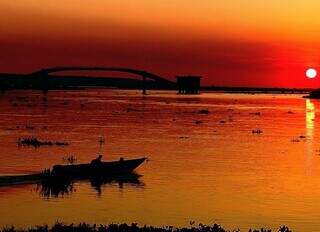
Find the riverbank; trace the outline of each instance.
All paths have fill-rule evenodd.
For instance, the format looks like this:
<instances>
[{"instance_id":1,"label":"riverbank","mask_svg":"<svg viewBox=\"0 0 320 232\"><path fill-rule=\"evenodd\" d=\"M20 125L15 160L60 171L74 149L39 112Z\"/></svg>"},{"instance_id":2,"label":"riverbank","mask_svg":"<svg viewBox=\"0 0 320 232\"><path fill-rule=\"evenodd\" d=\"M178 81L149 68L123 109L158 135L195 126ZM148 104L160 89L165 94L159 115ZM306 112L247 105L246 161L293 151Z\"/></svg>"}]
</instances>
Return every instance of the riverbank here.
<instances>
[{"instance_id":1,"label":"riverbank","mask_svg":"<svg viewBox=\"0 0 320 232\"><path fill-rule=\"evenodd\" d=\"M135 223L130 224L132 225L122 224L97 225L95 224L93 225L85 223L81 223L77 225L71 224L69 225L58 222L51 227L47 225L37 226L25 229L18 229L14 227L7 227L0 230L2 232L70 232L68 231L77 232L232 232L240 232L240 229L232 230L227 230L217 224L214 224L211 226L200 224L196 227L188 227L177 228L170 226L161 227L145 226L140 227ZM273 230L264 228L256 229L249 229L249 232L271 232L275 231L280 232L292 232L289 228L285 226L281 226L278 230Z\"/></svg>"}]
</instances>

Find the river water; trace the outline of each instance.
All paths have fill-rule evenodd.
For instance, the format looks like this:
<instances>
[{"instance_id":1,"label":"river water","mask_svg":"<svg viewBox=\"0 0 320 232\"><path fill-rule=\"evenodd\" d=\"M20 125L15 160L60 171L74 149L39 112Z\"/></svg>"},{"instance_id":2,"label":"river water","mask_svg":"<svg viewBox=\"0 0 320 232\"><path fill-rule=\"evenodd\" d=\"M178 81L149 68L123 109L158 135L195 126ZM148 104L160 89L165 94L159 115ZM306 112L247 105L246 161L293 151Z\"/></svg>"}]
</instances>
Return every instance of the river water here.
<instances>
[{"instance_id":1,"label":"river water","mask_svg":"<svg viewBox=\"0 0 320 232\"><path fill-rule=\"evenodd\" d=\"M58 163L65 164L64 158L74 154L78 163L90 162L99 153L104 154L104 160L118 160L121 156L126 159L147 156L149 160L136 170L142 176L137 180L123 183L113 182L97 186L89 181L74 182L66 191L56 192L44 189L40 184L28 184L0 187L0 226L15 224L19 227L56 222L119 223L123 222L156 225L189 226L190 221L208 224L215 222L229 229L267 226L274 229L284 224L297 231L316 231L320 226L320 156L319 129L317 121L320 105L319 101L303 99L301 95L243 94L204 93L194 96L178 95L174 92L152 91L145 97L139 91L102 90L81 90L77 91L50 91L46 95L38 91L13 91L0 94L0 174L5 175L33 173ZM70 142L70 146L43 146L38 148L17 146L18 138L35 137L42 140ZM198 111L209 110L208 114ZM99 143L102 137L106 143ZM259 130L263 133L252 133Z\"/></svg>"}]
</instances>

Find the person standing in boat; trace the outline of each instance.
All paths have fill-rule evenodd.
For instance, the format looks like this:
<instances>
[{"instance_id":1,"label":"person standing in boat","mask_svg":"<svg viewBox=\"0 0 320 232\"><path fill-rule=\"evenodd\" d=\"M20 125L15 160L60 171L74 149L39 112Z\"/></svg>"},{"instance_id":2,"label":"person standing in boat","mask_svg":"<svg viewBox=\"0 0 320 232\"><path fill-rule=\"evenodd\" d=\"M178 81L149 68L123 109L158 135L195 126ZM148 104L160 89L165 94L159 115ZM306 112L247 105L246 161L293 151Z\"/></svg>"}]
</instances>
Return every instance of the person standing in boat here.
<instances>
[{"instance_id":1,"label":"person standing in boat","mask_svg":"<svg viewBox=\"0 0 320 232\"><path fill-rule=\"evenodd\" d=\"M102 157L104 156L100 155L98 157L92 160L90 164L93 165L97 165L102 163L101 158L102 160Z\"/></svg>"}]
</instances>

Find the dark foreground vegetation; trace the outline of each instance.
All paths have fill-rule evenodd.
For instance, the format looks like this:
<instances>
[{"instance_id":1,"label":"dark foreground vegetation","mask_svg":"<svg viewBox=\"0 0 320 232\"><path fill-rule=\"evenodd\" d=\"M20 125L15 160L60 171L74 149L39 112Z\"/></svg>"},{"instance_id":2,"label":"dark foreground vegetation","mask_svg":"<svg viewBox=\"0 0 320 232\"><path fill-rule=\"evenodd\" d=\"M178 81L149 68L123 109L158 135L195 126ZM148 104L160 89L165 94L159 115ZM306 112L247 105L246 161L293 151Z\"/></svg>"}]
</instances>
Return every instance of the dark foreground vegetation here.
<instances>
[{"instance_id":1,"label":"dark foreground vegetation","mask_svg":"<svg viewBox=\"0 0 320 232\"><path fill-rule=\"evenodd\" d=\"M13 227L8 227L1 230L1 232L70 232L68 231L77 232L231 232L230 230L223 229L220 225L216 224L211 226L207 226L200 223L198 227L184 228L176 228L171 226L161 227L146 226L140 227L134 223L130 225L124 224L97 225L96 224L92 225L84 223L77 225L72 224L68 225L60 223L57 223L51 227L46 225L42 226L37 226L32 228L26 229L17 229ZM250 229L249 232L273 232L269 229L260 228L262 229ZM285 226L281 226L276 232L292 232L289 228ZM237 230L232 230L232 232L241 232L238 228Z\"/></svg>"}]
</instances>

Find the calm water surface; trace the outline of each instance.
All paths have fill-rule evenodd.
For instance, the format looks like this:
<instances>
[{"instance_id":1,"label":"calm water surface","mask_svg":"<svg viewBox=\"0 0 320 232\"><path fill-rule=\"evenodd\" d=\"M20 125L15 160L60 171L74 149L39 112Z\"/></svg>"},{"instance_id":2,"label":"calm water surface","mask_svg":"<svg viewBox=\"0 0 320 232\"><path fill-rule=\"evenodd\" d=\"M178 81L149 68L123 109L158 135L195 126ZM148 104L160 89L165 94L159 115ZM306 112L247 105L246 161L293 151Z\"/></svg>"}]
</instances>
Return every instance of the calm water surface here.
<instances>
[{"instance_id":1,"label":"calm water surface","mask_svg":"<svg viewBox=\"0 0 320 232\"><path fill-rule=\"evenodd\" d=\"M105 160L116 160L120 157L133 158L147 155L150 160L136 171L143 176L133 183L106 183L99 187L88 181L75 182L68 192L53 194L48 193L37 184L0 187L0 226L15 224L19 226L26 226L45 223L52 224L57 220L69 223L85 221L89 223L136 222L141 224L187 226L191 220L204 223L217 222L230 229L266 226L276 228L283 223L298 231L317 230L320 226L320 155L319 130L317 117L320 109L320 102L303 99L300 95L257 95L204 93L198 96L181 96L168 92L152 92L144 97L135 91L96 90L86 91L50 91L45 98L41 92L31 91L6 92L0 95L0 175L32 173L59 163L64 163L63 158L71 154L76 156L79 163L88 162L102 151ZM44 140L60 140L70 142L70 146L60 147L41 147L37 149L29 147L17 147L18 138L32 136ZM98 142L101 136L105 137L106 142L101 148ZM209 115L197 113L202 109L210 110ZM264 132L258 135L251 132L258 128Z\"/></svg>"}]
</instances>

